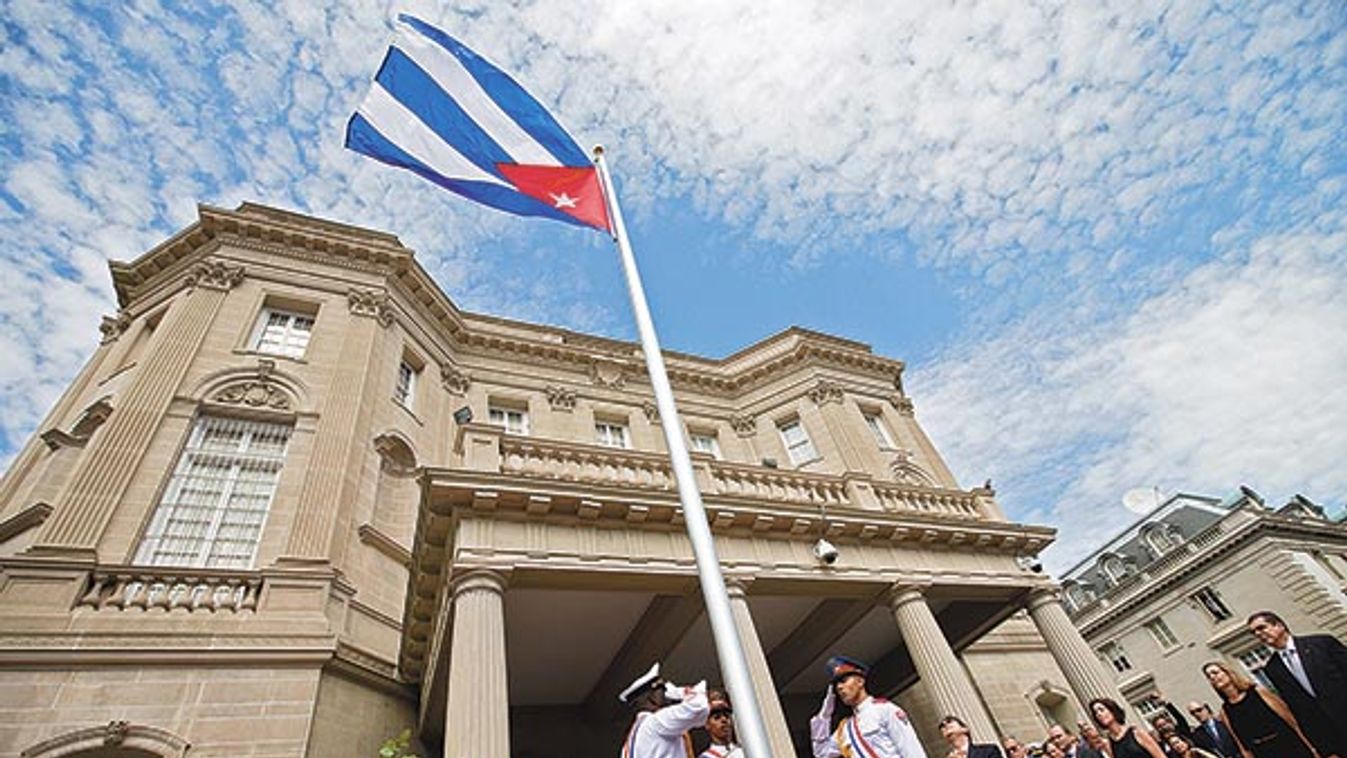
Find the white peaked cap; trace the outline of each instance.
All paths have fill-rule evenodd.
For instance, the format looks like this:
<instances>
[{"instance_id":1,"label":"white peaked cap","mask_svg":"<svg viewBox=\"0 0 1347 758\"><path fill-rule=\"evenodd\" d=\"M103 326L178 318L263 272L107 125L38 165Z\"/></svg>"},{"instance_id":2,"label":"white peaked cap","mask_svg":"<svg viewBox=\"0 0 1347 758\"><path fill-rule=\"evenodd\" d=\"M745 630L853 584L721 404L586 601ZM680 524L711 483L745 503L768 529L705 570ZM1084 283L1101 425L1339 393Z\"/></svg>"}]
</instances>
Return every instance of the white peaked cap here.
<instances>
[{"instance_id":1,"label":"white peaked cap","mask_svg":"<svg viewBox=\"0 0 1347 758\"><path fill-rule=\"evenodd\" d=\"M618 696L619 701L624 703L628 702L628 698L642 691L659 678L660 663L656 661L647 672L635 680L624 690Z\"/></svg>"}]
</instances>

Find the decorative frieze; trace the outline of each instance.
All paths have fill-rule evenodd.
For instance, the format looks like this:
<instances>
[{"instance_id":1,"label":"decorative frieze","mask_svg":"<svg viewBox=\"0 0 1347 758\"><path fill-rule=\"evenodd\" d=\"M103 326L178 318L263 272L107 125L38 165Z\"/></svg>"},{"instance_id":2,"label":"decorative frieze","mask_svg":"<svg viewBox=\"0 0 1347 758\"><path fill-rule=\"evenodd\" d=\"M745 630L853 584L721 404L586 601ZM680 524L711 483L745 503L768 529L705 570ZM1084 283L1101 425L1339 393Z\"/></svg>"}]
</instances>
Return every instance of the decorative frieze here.
<instances>
[{"instance_id":1,"label":"decorative frieze","mask_svg":"<svg viewBox=\"0 0 1347 758\"><path fill-rule=\"evenodd\" d=\"M389 327L393 323L394 317L390 297L386 292L375 290L369 290L352 288L348 292L348 305L350 313L354 315L375 318L382 327Z\"/></svg>"},{"instance_id":2,"label":"decorative frieze","mask_svg":"<svg viewBox=\"0 0 1347 758\"><path fill-rule=\"evenodd\" d=\"M229 291L242 282L245 276L245 269L239 265L232 265L223 261L211 260L199 264L192 268L186 278L188 286Z\"/></svg>"},{"instance_id":3,"label":"decorative frieze","mask_svg":"<svg viewBox=\"0 0 1347 758\"><path fill-rule=\"evenodd\" d=\"M450 393L457 396L464 396L472 384L470 375L451 365L443 365L440 371L442 385Z\"/></svg>"},{"instance_id":4,"label":"decorative frieze","mask_svg":"<svg viewBox=\"0 0 1347 758\"><path fill-rule=\"evenodd\" d=\"M569 412L575 408L577 399L577 395L575 391L568 388L557 385L549 385L543 389L550 406L553 410Z\"/></svg>"},{"instance_id":5,"label":"decorative frieze","mask_svg":"<svg viewBox=\"0 0 1347 758\"><path fill-rule=\"evenodd\" d=\"M295 406L289 393L271 382L271 377L275 369L275 361L268 359L260 359L255 377L229 385L216 392L211 399L217 403L243 406L251 408L290 412Z\"/></svg>"},{"instance_id":6,"label":"decorative frieze","mask_svg":"<svg viewBox=\"0 0 1347 758\"><path fill-rule=\"evenodd\" d=\"M844 392L841 386L834 382L827 380L819 380L816 385L807 392L807 396L817 405L821 406L827 403L834 402L841 403L844 397Z\"/></svg>"}]
</instances>

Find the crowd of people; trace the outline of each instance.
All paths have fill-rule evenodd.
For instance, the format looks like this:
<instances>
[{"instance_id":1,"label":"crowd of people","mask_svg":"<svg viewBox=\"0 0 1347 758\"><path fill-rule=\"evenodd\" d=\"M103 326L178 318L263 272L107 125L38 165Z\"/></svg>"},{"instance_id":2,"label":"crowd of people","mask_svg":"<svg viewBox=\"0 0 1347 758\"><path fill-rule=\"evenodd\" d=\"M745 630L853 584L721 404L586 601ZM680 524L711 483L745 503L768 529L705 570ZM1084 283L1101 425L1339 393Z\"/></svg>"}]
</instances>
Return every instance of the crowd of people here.
<instances>
[{"instance_id":1,"label":"crowd of people","mask_svg":"<svg viewBox=\"0 0 1347 758\"><path fill-rule=\"evenodd\" d=\"M1052 724L1040 741L1026 742L1009 735L1000 744L972 742L969 726L958 714L946 714L935 726L948 746L947 758L1308 758L1347 758L1347 646L1333 635L1292 635L1287 623L1273 611L1258 611L1246 620L1250 633L1273 652L1262 670L1276 691L1264 687L1219 660L1206 663L1201 670L1218 705L1197 701L1187 703L1186 714L1157 691L1150 700L1160 712L1144 725L1129 725L1125 707L1110 698L1096 698L1087 704L1087 718L1076 723L1074 732L1064 724ZM712 744L695 758L744 758L743 750L735 743L731 702L723 691L707 689L705 682L684 688L662 680L658 663L618 697L636 710L622 747L621 758L694 758L691 730L704 728ZM818 711L809 722L813 758L927 758L908 715L900 706L867 692L868 669L862 662L838 655L828 661L830 681Z\"/></svg>"}]
</instances>

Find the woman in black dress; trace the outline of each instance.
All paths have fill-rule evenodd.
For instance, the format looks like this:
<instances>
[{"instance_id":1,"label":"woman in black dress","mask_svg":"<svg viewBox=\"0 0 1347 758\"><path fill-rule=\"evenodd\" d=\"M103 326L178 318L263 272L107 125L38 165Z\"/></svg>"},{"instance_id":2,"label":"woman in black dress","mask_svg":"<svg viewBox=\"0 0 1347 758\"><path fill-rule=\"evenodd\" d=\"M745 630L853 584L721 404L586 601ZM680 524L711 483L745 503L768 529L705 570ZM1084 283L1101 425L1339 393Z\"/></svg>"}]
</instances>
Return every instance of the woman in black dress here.
<instances>
[{"instance_id":1,"label":"woman in black dress","mask_svg":"<svg viewBox=\"0 0 1347 758\"><path fill-rule=\"evenodd\" d=\"M1091 717L1101 732L1107 737L1112 758L1165 758L1165 754L1156 740L1146 731L1127 726L1125 712L1117 702L1108 698L1097 698L1089 702L1089 710Z\"/></svg>"},{"instance_id":2,"label":"woman in black dress","mask_svg":"<svg viewBox=\"0 0 1347 758\"><path fill-rule=\"evenodd\" d=\"M1235 737L1244 755L1256 758L1319 758L1317 754L1305 738L1289 709L1277 695L1234 672L1225 663L1214 661L1203 665L1202 671L1213 689L1223 700L1221 717Z\"/></svg>"}]
</instances>

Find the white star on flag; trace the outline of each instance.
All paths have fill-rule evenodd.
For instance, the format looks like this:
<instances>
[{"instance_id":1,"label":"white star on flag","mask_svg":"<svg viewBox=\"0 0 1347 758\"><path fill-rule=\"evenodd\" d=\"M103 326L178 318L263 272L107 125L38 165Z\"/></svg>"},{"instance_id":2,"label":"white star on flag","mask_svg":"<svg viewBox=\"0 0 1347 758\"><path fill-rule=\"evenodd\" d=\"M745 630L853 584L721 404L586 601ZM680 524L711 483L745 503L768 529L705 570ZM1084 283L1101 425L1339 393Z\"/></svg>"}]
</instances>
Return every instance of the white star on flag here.
<instances>
[{"instance_id":1,"label":"white star on flag","mask_svg":"<svg viewBox=\"0 0 1347 758\"><path fill-rule=\"evenodd\" d=\"M548 193L554 202L554 208L576 208L577 199L569 197L569 195L564 192L559 195L552 193Z\"/></svg>"}]
</instances>

